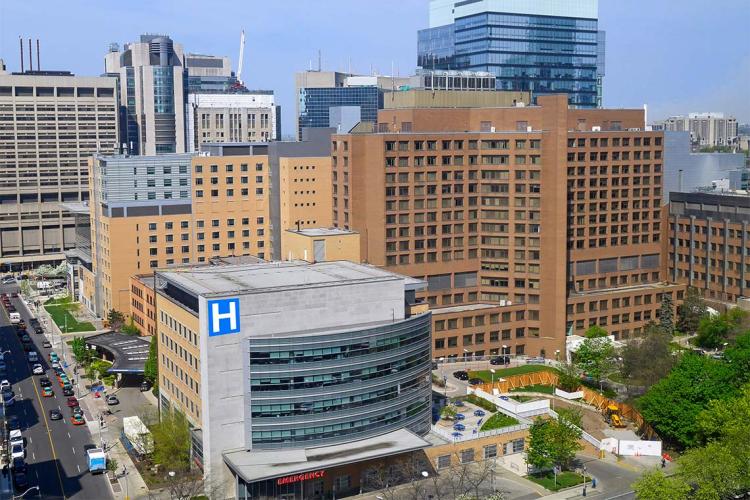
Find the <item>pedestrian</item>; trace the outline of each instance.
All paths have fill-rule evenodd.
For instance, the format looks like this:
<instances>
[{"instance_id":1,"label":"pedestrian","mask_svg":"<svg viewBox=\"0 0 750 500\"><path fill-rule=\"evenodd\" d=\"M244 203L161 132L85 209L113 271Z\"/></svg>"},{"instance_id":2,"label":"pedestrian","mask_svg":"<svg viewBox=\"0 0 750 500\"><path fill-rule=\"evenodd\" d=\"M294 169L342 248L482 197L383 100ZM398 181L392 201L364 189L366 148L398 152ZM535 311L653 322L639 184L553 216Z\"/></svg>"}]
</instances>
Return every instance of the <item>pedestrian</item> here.
<instances>
[{"instance_id":1,"label":"pedestrian","mask_svg":"<svg viewBox=\"0 0 750 500\"><path fill-rule=\"evenodd\" d=\"M662 457L661 460L661 467L664 468L666 467L666 461L664 457Z\"/></svg>"}]
</instances>

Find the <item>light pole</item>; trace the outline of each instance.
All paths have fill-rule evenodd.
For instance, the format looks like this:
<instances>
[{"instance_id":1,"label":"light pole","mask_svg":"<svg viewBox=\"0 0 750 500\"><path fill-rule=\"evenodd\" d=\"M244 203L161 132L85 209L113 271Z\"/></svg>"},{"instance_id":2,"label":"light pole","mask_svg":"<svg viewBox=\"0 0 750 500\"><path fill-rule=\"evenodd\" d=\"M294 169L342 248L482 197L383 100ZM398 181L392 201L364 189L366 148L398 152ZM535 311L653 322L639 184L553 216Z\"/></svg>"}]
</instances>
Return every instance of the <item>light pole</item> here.
<instances>
[{"instance_id":1,"label":"light pole","mask_svg":"<svg viewBox=\"0 0 750 500\"><path fill-rule=\"evenodd\" d=\"M555 358L556 362L560 362L559 361L560 350L558 349L556 350L555 351Z\"/></svg>"},{"instance_id":2,"label":"light pole","mask_svg":"<svg viewBox=\"0 0 750 500\"><path fill-rule=\"evenodd\" d=\"M128 477L129 471L128 473L127 468L124 464L123 469L123 474L125 482L126 488L126 493L125 500L129 500L129 488Z\"/></svg>"},{"instance_id":3,"label":"light pole","mask_svg":"<svg viewBox=\"0 0 750 500\"><path fill-rule=\"evenodd\" d=\"M467 358L467 354L470 352L466 349L463 349L464 356L464 367L465 371L466 371L468 367L467 362L468 364Z\"/></svg>"},{"instance_id":4,"label":"light pole","mask_svg":"<svg viewBox=\"0 0 750 500\"><path fill-rule=\"evenodd\" d=\"M502 345L502 347L503 361L506 366L508 366L510 361L507 350L508 348L508 346L506 345Z\"/></svg>"},{"instance_id":5,"label":"light pole","mask_svg":"<svg viewBox=\"0 0 750 500\"><path fill-rule=\"evenodd\" d=\"M496 372L497 371L493 368L490 369L491 375L491 380L492 386L494 389L494 376Z\"/></svg>"},{"instance_id":6,"label":"light pole","mask_svg":"<svg viewBox=\"0 0 750 500\"><path fill-rule=\"evenodd\" d=\"M11 498L15 499L19 499L23 497L29 492L36 489L37 493L40 493L40 487L38 486L32 486L25 491L19 495L15 495Z\"/></svg>"}]
</instances>

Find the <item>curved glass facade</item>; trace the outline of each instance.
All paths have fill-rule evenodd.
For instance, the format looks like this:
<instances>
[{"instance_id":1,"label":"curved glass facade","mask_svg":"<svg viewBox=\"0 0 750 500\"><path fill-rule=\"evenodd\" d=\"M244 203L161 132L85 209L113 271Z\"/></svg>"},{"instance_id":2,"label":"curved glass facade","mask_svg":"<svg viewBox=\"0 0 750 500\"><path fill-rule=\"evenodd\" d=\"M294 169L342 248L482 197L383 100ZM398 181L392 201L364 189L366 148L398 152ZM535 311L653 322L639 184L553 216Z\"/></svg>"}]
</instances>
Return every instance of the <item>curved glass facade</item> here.
<instances>
[{"instance_id":1,"label":"curved glass facade","mask_svg":"<svg viewBox=\"0 0 750 500\"><path fill-rule=\"evenodd\" d=\"M431 314L425 314L374 328L301 337L249 339L250 405L251 442L253 448L305 447L353 441L407 427L417 434L426 434L430 425Z\"/></svg>"}]
</instances>

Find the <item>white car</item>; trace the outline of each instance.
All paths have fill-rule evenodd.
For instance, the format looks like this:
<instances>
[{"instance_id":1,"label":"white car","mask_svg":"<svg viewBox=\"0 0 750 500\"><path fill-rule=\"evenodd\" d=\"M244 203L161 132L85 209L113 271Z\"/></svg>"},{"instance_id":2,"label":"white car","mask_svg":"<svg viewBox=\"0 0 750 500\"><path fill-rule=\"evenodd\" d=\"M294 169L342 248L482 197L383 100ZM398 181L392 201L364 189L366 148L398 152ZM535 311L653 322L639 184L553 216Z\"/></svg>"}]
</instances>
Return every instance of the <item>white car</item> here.
<instances>
[{"instance_id":1,"label":"white car","mask_svg":"<svg viewBox=\"0 0 750 500\"><path fill-rule=\"evenodd\" d=\"M0 391L1 391L7 387L11 387L11 386L10 382L6 379L5 379L1 381L0 382Z\"/></svg>"},{"instance_id":2,"label":"white car","mask_svg":"<svg viewBox=\"0 0 750 500\"><path fill-rule=\"evenodd\" d=\"M23 438L20 430L13 430L11 431L10 432L10 442L11 446L13 446L19 444L22 446L24 445L24 440Z\"/></svg>"},{"instance_id":3,"label":"white car","mask_svg":"<svg viewBox=\"0 0 750 500\"><path fill-rule=\"evenodd\" d=\"M11 456L13 459L18 458L25 458L25 450L23 444L17 442L11 446Z\"/></svg>"},{"instance_id":4,"label":"white car","mask_svg":"<svg viewBox=\"0 0 750 500\"><path fill-rule=\"evenodd\" d=\"M37 363L33 365L32 372L35 375L42 375L45 373L44 369L41 364Z\"/></svg>"}]
</instances>

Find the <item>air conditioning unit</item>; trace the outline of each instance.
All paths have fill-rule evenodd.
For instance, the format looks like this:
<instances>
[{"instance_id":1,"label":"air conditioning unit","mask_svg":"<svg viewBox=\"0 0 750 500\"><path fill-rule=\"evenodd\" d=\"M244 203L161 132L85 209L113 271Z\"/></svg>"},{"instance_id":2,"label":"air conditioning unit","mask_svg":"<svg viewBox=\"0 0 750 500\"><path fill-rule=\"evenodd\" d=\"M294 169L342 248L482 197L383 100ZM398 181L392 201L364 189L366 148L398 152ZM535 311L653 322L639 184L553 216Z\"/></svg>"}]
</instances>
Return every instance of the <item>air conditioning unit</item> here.
<instances>
[{"instance_id":1,"label":"air conditioning unit","mask_svg":"<svg viewBox=\"0 0 750 500\"><path fill-rule=\"evenodd\" d=\"M490 132L493 133L496 131L495 127L490 127Z\"/></svg>"},{"instance_id":2,"label":"air conditioning unit","mask_svg":"<svg viewBox=\"0 0 750 500\"><path fill-rule=\"evenodd\" d=\"M531 126L527 126L526 129L527 132L531 132L533 131L533 127Z\"/></svg>"},{"instance_id":3,"label":"air conditioning unit","mask_svg":"<svg viewBox=\"0 0 750 500\"><path fill-rule=\"evenodd\" d=\"M601 127L599 126L592 126L592 131L595 132L599 132L601 131Z\"/></svg>"}]
</instances>

